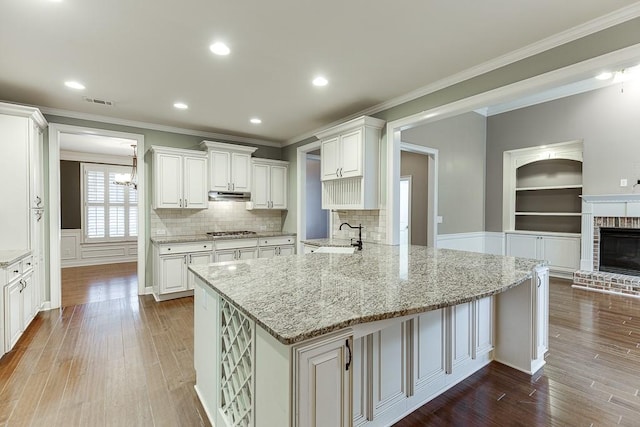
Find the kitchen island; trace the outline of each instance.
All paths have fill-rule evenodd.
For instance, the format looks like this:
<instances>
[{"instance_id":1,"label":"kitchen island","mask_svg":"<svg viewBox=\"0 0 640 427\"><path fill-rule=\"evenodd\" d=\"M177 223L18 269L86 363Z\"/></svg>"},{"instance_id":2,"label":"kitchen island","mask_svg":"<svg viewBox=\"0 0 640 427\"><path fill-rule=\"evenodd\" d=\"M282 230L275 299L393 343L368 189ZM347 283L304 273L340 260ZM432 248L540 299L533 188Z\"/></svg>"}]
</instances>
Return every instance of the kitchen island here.
<instances>
[{"instance_id":1,"label":"kitchen island","mask_svg":"<svg viewBox=\"0 0 640 427\"><path fill-rule=\"evenodd\" d=\"M355 254L330 254L324 253L190 266L197 278L195 292L194 364L196 371L196 390L213 425L312 426L389 425L494 360L531 374L543 365L547 342L548 300L548 271L544 263L534 260L412 246L408 248L371 244Z\"/></svg>"}]
</instances>

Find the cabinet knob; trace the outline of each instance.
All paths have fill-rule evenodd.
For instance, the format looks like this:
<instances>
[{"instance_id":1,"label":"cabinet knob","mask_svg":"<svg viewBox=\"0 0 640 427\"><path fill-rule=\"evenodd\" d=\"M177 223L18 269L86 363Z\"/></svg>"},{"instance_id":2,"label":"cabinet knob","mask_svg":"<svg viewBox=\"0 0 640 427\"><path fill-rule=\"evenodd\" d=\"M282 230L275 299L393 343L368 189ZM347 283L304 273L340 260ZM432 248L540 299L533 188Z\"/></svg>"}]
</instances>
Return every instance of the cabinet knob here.
<instances>
[{"instance_id":1,"label":"cabinet knob","mask_svg":"<svg viewBox=\"0 0 640 427\"><path fill-rule=\"evenodd\" d=\"M13 273L17 273L15 274L19 273L19 270L14 270Z\"/></svg>"}]
</instances>

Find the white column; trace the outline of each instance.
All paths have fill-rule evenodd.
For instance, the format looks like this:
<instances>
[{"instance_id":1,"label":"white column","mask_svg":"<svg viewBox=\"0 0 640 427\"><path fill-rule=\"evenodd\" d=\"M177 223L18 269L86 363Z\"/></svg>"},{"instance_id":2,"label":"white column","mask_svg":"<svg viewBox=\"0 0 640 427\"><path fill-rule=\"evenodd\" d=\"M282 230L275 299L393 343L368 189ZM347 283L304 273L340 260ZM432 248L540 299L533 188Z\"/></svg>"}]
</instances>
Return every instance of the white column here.
<instances>
[{"instance_id":1,"label":"white column","mask_svg":"<svg viewBox=\"0 0 640 427\"><path fill-rule=\"evenodd\" d=\"M580 270L585 271L593 271L593 244L594 236L593 213L593 207L592 203L582 201L581 242L581 253Z\"/></svg>"}]
</instances>

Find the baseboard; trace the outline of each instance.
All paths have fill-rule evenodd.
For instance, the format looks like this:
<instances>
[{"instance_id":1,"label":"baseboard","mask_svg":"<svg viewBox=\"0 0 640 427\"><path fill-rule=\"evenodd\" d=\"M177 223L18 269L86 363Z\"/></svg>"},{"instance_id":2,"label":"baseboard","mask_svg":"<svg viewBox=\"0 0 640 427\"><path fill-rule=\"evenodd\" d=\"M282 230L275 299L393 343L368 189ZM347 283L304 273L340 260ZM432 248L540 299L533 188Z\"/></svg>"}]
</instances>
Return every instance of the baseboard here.
<instances>
[{"instance_id":1,"label":"baseboard","mask_svg":"<svg viewBox=\"0 0 640 427\"><path fill-rule=\"evenodd\" d=\"M138 258L137 255L133 257L121 258L95 258L80 260L75 260L68 262L62 261L61 268L80 267L87 266L100 265L113 264L124 263L137 262Z\"/></svg>"},{"instance_id":2,"label":"baseboard","mask_svg":"<svg viewBox=\"0 0 640 427\"><path fill-rule=\"evenodd\" d=\"M144 295L149 295L153 294L153 287L151 286L146 286L145 288Z\"/></svg>"}]
</instances>

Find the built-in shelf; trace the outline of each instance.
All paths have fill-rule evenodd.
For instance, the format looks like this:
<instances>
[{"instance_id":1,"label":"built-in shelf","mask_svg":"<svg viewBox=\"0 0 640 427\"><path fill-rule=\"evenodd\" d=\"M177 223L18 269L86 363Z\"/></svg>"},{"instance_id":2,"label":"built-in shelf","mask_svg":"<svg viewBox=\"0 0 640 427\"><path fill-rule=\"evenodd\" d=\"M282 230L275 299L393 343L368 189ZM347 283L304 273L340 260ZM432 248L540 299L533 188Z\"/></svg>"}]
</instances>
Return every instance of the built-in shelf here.
<instances>
[{"instance_id":1,"label":"built-in shelf","mask_svg":"<svg viewBox=\"0 0 640 427\"><path fill-rule=\"evenodd\" d=\"M581 189L584 187L581 185L556 185L554 186L547 186L525 187L521 187L514 189L517 191L527 191L548 190L553 190L576 189Z\"/></svg>"},{"instance_id":2,"label":"built-in shelf","mask_svg":"<svg viewBox=\"0 0 640 427\"><path fill-rule=\"evenodd\" d=\"M517 216L549 216L553 217L566 216L575 216L580 217L582 213L576 212L578 213L570 212L515 212L516 217Z\"/></svg>"}]
</instances>

